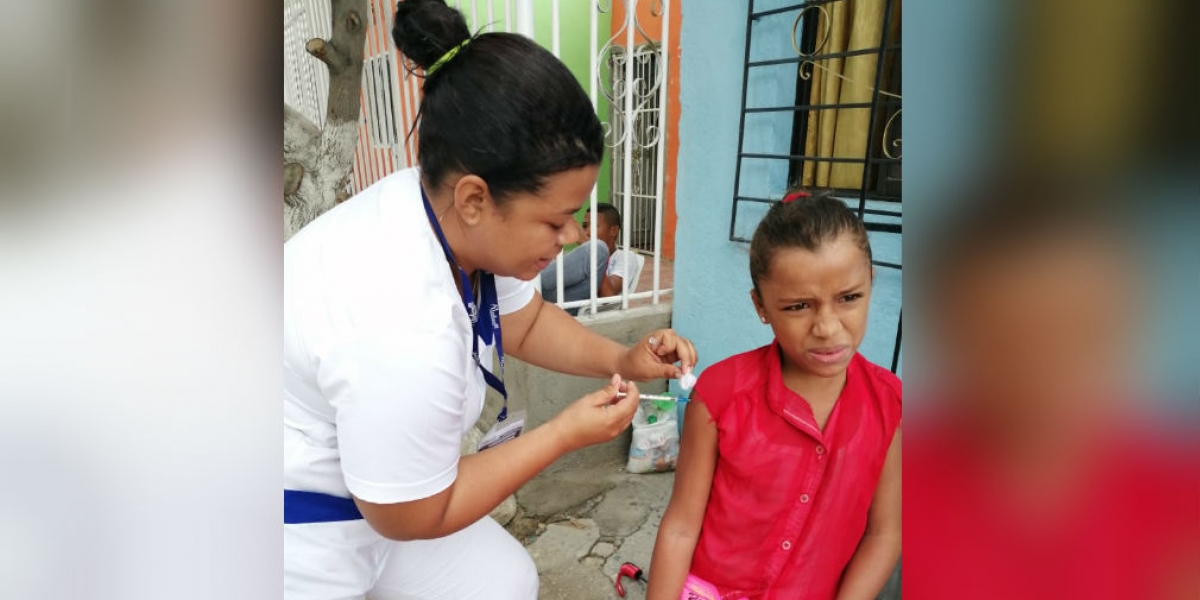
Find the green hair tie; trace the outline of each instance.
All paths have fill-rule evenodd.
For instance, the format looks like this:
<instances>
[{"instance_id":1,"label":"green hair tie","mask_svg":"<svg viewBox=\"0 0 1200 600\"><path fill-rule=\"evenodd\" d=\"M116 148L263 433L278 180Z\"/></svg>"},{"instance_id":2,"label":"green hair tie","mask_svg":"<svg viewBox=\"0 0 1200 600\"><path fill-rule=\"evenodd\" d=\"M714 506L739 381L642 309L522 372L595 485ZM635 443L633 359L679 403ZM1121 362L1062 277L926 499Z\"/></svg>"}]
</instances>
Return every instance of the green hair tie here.
<instances>
[{"instance_id":1,"label":"green hair tie","mask_svg":"<svg viewBox=\"0 0 1200 600\"><path fill-rule=\"evenodd\" d=\"M428 77L434 74L439 69L455 57L459 52L461 50L468 45L471 40L467 39L445 53L425 71L425 76Z\"/></svg>"}]
</instances>

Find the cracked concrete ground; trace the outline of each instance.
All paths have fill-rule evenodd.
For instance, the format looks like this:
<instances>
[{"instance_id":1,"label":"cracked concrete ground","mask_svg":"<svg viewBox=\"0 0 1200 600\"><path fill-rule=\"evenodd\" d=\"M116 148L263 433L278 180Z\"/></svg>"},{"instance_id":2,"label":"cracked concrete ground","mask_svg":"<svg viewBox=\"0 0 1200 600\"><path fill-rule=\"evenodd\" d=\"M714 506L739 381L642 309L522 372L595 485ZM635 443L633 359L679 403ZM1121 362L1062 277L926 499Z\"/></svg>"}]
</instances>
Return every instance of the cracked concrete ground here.
<instances>
[{"instance_id":1,"label":"cracked concrete ground","mask_svg":"<svg viewBox=\"0 0 1200 600\"><path fill-rule=\"evenodd\" d=\"M673 473L635 475L624 473L624 461L611 461L568 471L543 473L517 492L518 515L506 526L527 547L537 567L541 582L539 598L545 600L609 600L617 597L612 584L622 562L632 562L644 568L648 568L659 523L669 500L674 479ZM625 579L626 599L644 600L644 585Z\"/></svg>"}]
</instances>

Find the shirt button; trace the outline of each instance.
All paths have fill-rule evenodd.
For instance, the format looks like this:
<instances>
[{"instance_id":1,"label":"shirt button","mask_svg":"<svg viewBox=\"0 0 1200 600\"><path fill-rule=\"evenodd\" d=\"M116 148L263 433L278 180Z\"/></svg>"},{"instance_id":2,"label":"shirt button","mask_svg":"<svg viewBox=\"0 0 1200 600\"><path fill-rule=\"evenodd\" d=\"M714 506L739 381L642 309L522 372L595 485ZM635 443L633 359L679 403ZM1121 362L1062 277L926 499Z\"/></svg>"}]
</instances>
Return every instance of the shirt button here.
<instances>
[{"instance_id":1,"label":"shirt button","mask_svg":"<svg viewBox=\"0 0 1200 600\"><path fill-rule=\"evenodd\" d=\"M825 450L823 446L817 446L815 450L815 451L818 455L823 454Z\"/></svg>"},{"instance_id":2,"label":"shirt button","mask_svg":"<svg viewBox=\"0 0 1200 600\"><path fill-rule=\"evenodd\" d=\"M790 550L791 546L791 542L787 540L785 540L781 545L782 549L785 550Z\"/></svg>"},{"instance_id":3,"label":"shirt button","mask_svg":"<svg viewBox=\"0 0 1200 600\"><path fill-rule=\"evenodd\" d=\"M803 493L800 497L801 502L804 503L808 503L810 499L809 495Z\"/></svg>"}]
</instances>

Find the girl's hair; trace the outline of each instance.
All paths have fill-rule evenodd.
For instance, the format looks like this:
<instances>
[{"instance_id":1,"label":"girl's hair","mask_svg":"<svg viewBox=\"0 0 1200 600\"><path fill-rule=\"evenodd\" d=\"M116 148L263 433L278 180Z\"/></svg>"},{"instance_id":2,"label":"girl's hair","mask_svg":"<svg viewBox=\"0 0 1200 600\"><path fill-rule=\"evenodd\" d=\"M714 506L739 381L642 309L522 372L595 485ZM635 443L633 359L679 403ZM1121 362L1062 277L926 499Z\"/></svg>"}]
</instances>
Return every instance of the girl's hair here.
<instances>
[{"instance_id":1,"label":"girl's hair","mask_svg":"<svg viewBox=\"0 0 1200 600\"><path fill-rule=\"evenodd\" d=\"M815 251L823 244L834 240L844 233L848 233L870 262L872 253L866 229L861 219L842 201L825 192L810 192L794 189L788 192L782 201L773 205L759 224L753 236L750 247L750 272L754 288L758 291L759 281L769 273L771 261L778 250L789 248L799 248L809 251Z\"/></svg>"},{"instance_id":2,"label":"girl's hair","mask_svg":"<svg viewBox=\"0 0 1200 600\"><path fill-rule=\"evenodd\" d=\"M525 36L505 33L486 33L472 37L462 14L439 0L407 0L398 2L392 32L394 43L409 60L427 71L448 52L467 42L431 73L427 73L419 112L418 161L425 181L434 186L453 172L479 175L499 202L511 193L538 192L548 176L565 170L600 164L604 147L604 135L590 100L566 65Z\"/></svg>"}]
</instances>

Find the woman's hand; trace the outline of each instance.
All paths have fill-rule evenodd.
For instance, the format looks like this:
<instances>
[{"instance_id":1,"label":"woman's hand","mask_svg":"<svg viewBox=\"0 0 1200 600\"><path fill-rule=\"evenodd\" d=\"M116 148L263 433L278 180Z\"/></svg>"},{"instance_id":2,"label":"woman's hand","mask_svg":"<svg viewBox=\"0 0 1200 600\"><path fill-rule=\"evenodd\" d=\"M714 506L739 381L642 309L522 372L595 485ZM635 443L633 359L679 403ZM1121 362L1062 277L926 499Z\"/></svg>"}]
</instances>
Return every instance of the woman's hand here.
<instances>
[{"instance_id":1,"label":"woman's hand","mask_svg":"<svg viewBox=\"0 0 1200 600\"><path fill-rule=\"evenodd\" d=\"M589 394L573 403L551 420L550 424L555 427L566 452L573 451L591 445L608 441L616 437L630 425L638 406L639 393L635 383L622 381L620 375L613 375L609 384L600 390ZM625 397L618 397L619 392L625 393Z\"/></svg>"},{"instance_id":2,"label":"woman's hand","mask_svg":"<svg viewBox=\"0 0 1200 600\"><path fill-rule=\"evenodd\" d=\"M619 372L622 376L635 380L643 381L655 379L672 379L680 377L686 369L690 371L697 363L697 353L693 344L670 329L661 329L650 333L640 341L623 352L619 359ZM674 362L679 362L681 366L675 366Z\"/></svg>"},{"instance_id":3,"label":"woman's hand","mask_svg":"<svg viewBox=\"0 0 1200 600\"><path fill-rule=\"evenodd\" d=\"M377 504L355 498L356 504L372 528L382 536L395 540L432 539L442 537L461 530L488 514L508 496L567 452L613 439L629 426L638 407L639 395L636 385L622 382L615 374L607 386L576 401L548 422L504 444L459 459L457 476L450 486L433 496L408 502Z\"/></svg>"}]
</instances>

